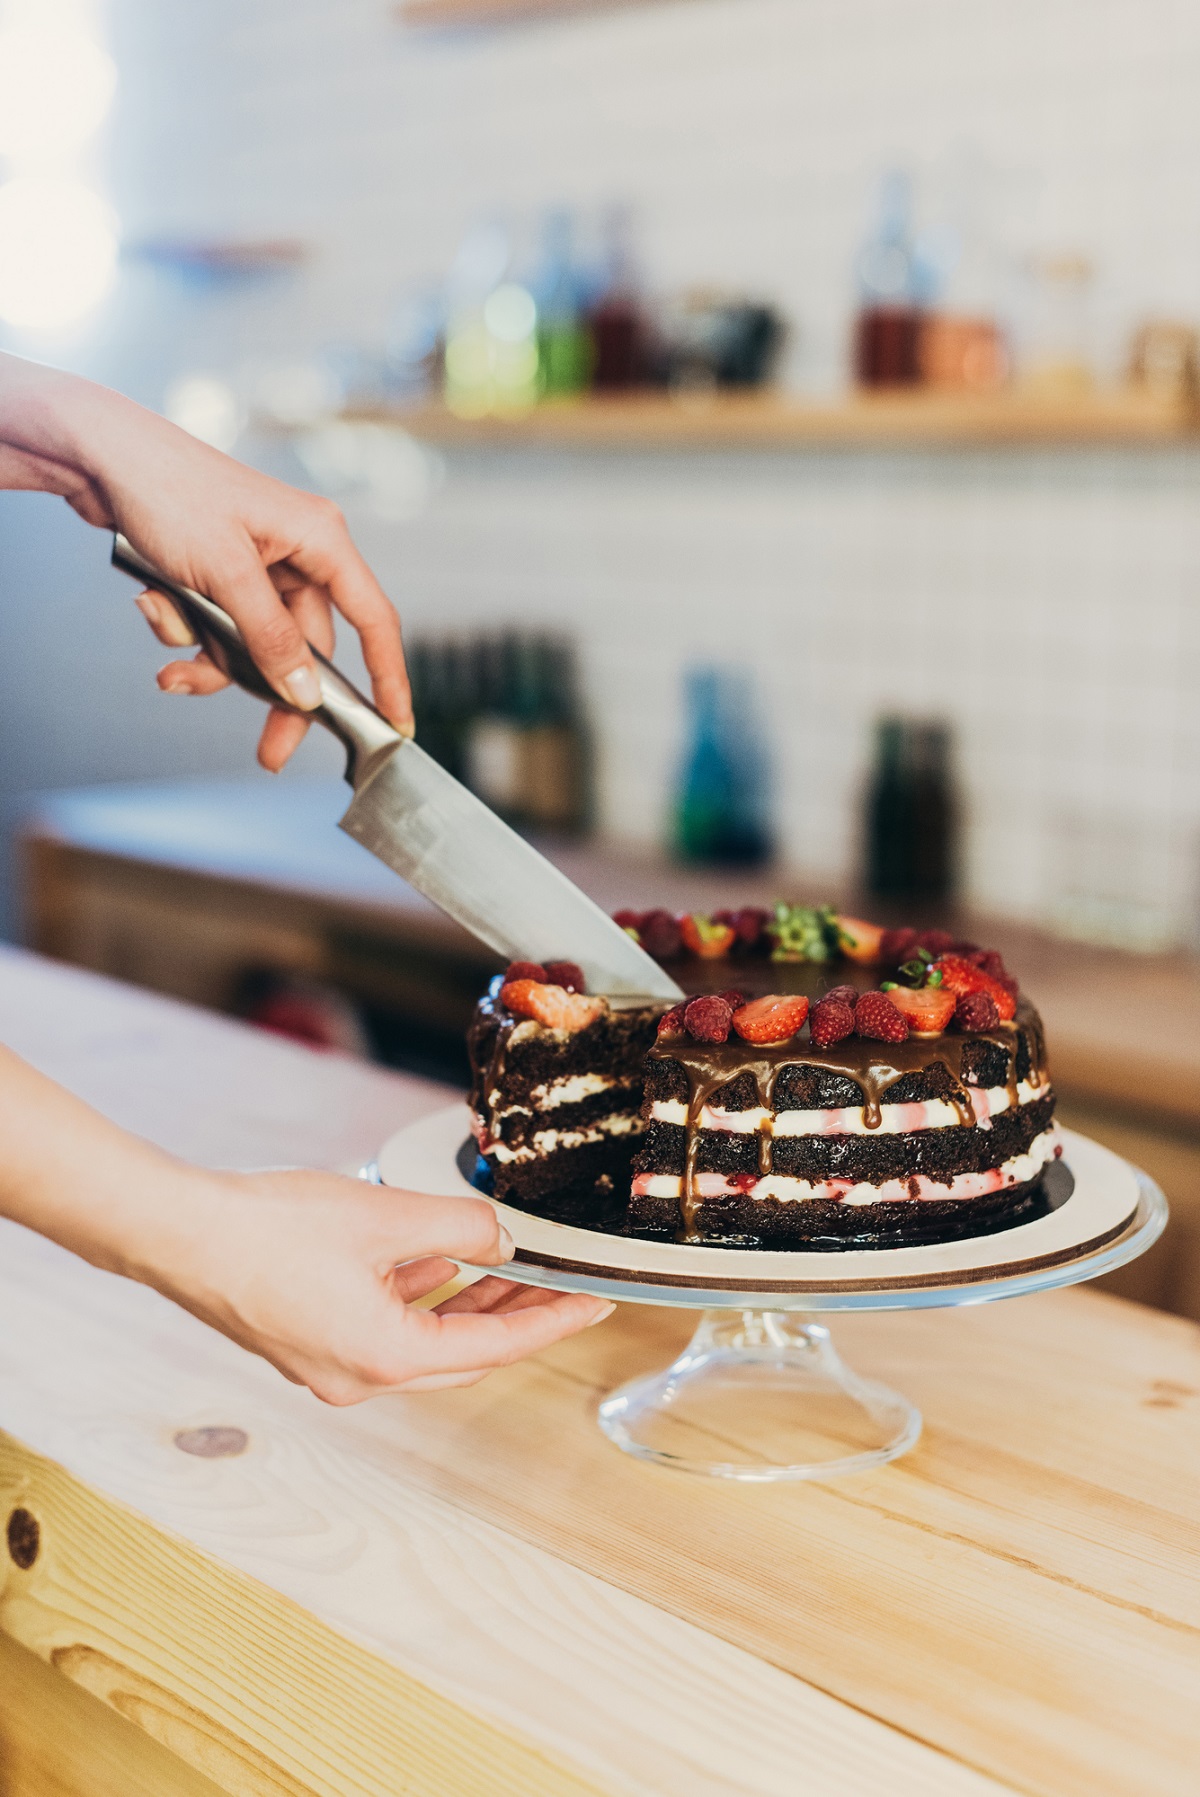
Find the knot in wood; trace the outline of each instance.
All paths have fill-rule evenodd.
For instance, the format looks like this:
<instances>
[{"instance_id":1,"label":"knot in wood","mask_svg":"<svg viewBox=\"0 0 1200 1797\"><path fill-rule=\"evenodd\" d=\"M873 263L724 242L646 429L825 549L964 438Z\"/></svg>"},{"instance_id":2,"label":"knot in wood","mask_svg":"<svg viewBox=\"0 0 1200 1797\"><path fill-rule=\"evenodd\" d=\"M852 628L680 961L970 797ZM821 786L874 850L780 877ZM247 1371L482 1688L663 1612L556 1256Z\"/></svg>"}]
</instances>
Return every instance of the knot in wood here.
<instances>
[{"instance_id":1,"label":"knot in wood","mask_svg":"<svg viewBox=\"0 0 1200 1797\"><path fill-rule=\"evenodd\" d=\"M9 1515L6 1532L8 1551L13 1562L20 1570L28 1570L35 1564L40 1548L40 1526L35 1516L24 1507L17 1507Z\"/></svg>"},{"instance_id":2,"label":"knot in wood","mask_svg":"<svg viewBox=\"0 0 1200 1797\"><path fill-rule=\"evenodd\" d=\"M182 1451L194 1456L207 1458L234 1457L244 1452L248 1445L249 1438L246 1432L239 1428L227 1426L208 1426L178 1431L174 1437L174 1445Z\"/></svg>"}]
</instances>

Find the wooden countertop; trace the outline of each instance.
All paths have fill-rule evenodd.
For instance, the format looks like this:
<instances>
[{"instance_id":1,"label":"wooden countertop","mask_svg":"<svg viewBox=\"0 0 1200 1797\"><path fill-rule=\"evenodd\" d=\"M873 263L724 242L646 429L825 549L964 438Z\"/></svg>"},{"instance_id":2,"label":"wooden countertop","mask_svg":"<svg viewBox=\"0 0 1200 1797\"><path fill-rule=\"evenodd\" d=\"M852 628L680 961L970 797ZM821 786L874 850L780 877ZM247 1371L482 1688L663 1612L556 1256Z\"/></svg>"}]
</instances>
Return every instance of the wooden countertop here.
<instances>
[{"instance_id":1,"label":"wooden countertop","mask_svg":"<svg viewBox=\"0 0 1200 1797\"><path fill-rule=\"evenodd\" d=\"M56 874L59 861L136 869L157 892L206 891L226 906L223 928L248 895L272 895L277 930L354 922L394 943L458 961L462 990L474 992L481 958L478 944L336 827L348 799L341 781L259 780L91 789L45 799L26 825L32 859L45 870L54 862L36 946L75 958L70 928L57 922L65 881ZM1200 1129L1200 961L1187 956L1131 954L1085 946L985 917L966 921L963 927L1003 949L1044 1014L1057 1087L1066 1095L1193 1131ZM800 876L684 869L623 846L554 845L550 857L606 909L660 904L675 909L770 902L781 894L819 899Z\"/></svg>"},{"instance_id":2,"label":"wooden countertop","mask_svg":"<svg viewBox=\"0 0 1200 1797\"><path fill-rule=\"evenodd\" d=\"M330 1410L170 1305L9 1225L0 1227L0 1519L22 1508L40 1525L39 1552L0 1557L0 1649L18 1642L119 1715L193 1768L178 1790L261 1794L634 1793L832 1797L975 1797L1012 1790L1047 1797L1192 1797L1200 1755L1200 1332L1192 1325L1082 1291L952 1312L845 1318L835 1333L856 1367L897 1384L923 1406L927 1430L915 1452L878 1472L822 1487L736 1487L645 1468L612 1450L593 1422L597 1398L620 1379L668 1359L689 1327L686 1316L629 1306L579 1339L471 1389ZM0 952L0 1037L133 1129L202 1161L350 1166L446 1095L440 1087L290 1045L214 1016L11 950ZM244 1430L245 1453L198 1459L175 1446L179 1430ZM0 1767L21 1782L22 1715L0 1704Z\"/></svg>"}]
</instances>

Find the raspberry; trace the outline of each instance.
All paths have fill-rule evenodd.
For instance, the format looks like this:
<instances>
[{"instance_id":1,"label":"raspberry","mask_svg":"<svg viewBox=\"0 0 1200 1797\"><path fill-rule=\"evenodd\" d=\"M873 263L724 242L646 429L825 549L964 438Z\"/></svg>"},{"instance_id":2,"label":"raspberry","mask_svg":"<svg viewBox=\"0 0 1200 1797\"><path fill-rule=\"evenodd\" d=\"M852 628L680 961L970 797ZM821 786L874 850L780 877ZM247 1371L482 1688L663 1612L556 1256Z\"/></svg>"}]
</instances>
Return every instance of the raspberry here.
<instances>
[{"instance_id":1,"label":"raspberry","mask_svg":"<svg viewBox=\"0 0 1200 1797\"><path fill-rule=\"evenodd\" d=\"M767 1044L787 1041L799 1031L808 1015L809 999L802 995L770 995L758 998L736 1010L733 1017L733 1028L743 1040L756 1044Z\"/></svg>"},{"instance_id":2,"label":"raspberry","mask_svg":"<svg viewBox=\"0 0 1200 1797\"><path fill-rule=\"evenodd\" d=\"M571 992L582 993L586 991L586 982L582 971L577 964L566 961L554 961L546 964L545 972L546 978L550 983L558 985Z\"/></svg>"},{"instance_id":3,"label":"raspberry","mask_svg":"<svg viewBox=\"0 0 1200 1797\"><path fill-rule=\"evenodd\" d=\"M514 961L506 968L504 979L506 983L522 980L532 980L545 983L549 976L547 970L543 965L526 961Z\"/></svg>"},{"instance_id":4,"label":"raspberry","mask_svg":"<svg viewBox=\"0 0 1200 1797\"><path fill-rule=\"evenodd\" d=\"M717 995L730 1005L731 1010L735 1011L746 1003L745 995L736 989L724 989Z\"/></svg>"},{"instance_id":5,"label":"raspberry","mask_svg":"<svg viewBox=\"0 0 1200 1797\"><path fill-rule=\"evenodd\" d=\"M885 965L896 966L907 960L917 945L917 934L914 929L906 927L883 932L880 945L880 959Z\"/></svg>"},{"instance_id":6,"label":"raspberry","mask_svg":"<svg viewBox=\"0 0 1200 1797\"><path fill-rule=\"evenodd\" d=\"M845 1005L853 1011L856 1005L858 997L857 989L848 985L840 985L831 989L822 997L827 1000L832 1000Z\"/></svg>"},{"instance_id":7,"label":"raspberry","mask_svg":"<svg viewBox=\"0 0 1200 1797\"><path fill-rule=\"evenodd\" d=\"M968 1033L975 1033L996 1028L1001 1020L994 998L984 990L962 994L958 999L953 1021L959 1030Z\"/></svg>"},{"instance_id":8,"label":"raspberry","mask_svg":"<svg viewBox=\"0 0 1200 1797\"><path fill-rule=\"evenodd\" d=\"M634 931L640 933L644 919L649 914L626 908L613 913L613 919L622 929Z\"/></svg>"},{"instance_id":9,"label":"raspberry","mask_svg":"<svg viewBox=\"0 0 1200 1797\"><path fill-rule=\"evenodd\" d=\"M973 959L984 952L977 943L968 939L957 939L951 943L947 952L966 959Z\"/></svg>"},{"instance_id":10,"label":"raspberry","mask_svg":"<svg viewBox=\"0 0 1200 1797\"><path fill-rule=\"evenodd\" d=\"M1009 981L1009 976L1001 955L995 951L987 951L981 957L976 964L991 978L1003 984Z\"/></svg>"},{"instance_id":11,"label":"raspberry","mask_svg":"<svg viewBox=\"0 0 1200 1797\"><path fill-rule=\"evenodd\" d=\"M694 1039L714 1043L724 1043L728 1038L733 1014L731 1008L725 1000L715 995L704 995L692 999L686 1006L684 1020L687 1031Z\"/></svg>"},{"instance_id":12,"label":"raspberry","mask_svg":"<svg viewBox=\"0 0 1200 1797\"><path fill-rule=\"evenodd\" d=\"M771 917L770 911L755 907L747 907L734 912L727 920L734 929L738 946L750 951L766 945L764 930Z\"/></svg>"},{"instance_id":13,"label":"raspberry","mask_svg":"<svg viewBox=\"0 0 1200 1797\"><path fill-rule=\"evenodd\" d=\"M670 913L660 908L644 914L638 927L642 947L653 957L661 961L671 959L680 953L682 939L678 920Z\"/></svg>"},{"instance_id":14,"label":"raspberry","mask_svg":"<svg viewBox=\"0 0 1200 1797\"><path fill-rule=\"evenodd\" d=\"M930 929L918 933L916 947L925 950L935 958L951 951L954 939L948 931L937 929Z\"/></svg>"},{"instance_id":15,"label":"raspberry","mask_svg":"<svg viewBox=\"0 0 1200 1797\"><path fill-rule=\"evenodd\" d=\"M945 955L934 963L931 970L942 973L941 985L960 996L967 993L987 992L994 1000L1000 1019L1007 1021L1012 1019L1016 1010L1016 993L1011 982L997 980L972 962L957 956Z\"/></svg>"},{"instance_id":16,"label":"raspberry","mask_svg":"<svg viewBox=\"0 0 1200 1797\"><path fill-rule=\"evenodd\" d=\"M547 1028L574 1034L594 1022L606 1008L602 998L567 992L562 987L528 979L505 983L500 992L500 999L513 1014L536 1020Z\"/></svg>"},{"instance_id":17,"label":"raspberry","mask_svg":"<svg viewBox=\"0 0 1200 1797\"><path fill-rule=\"evenodd\" d=\"M830 1047L853 1033L855 1025L855 1012L847 1005L831 997L825 997L815 1006L811 1014L810 1031L812 1041L818 1048Z\"/></svg>"},{"instance_id":18,"label":"raspberry","mask_svg":"<svg viewBox=\"0 0 1200 1797\"><path fill-rule=\"evenodd\" d=\"M905 1041L910 1034L909 1023L888 995L877 991L863 993L859 999L854 1014L854 1026L856 1035L895 1044Z\"/></svg>"},{"instance_id":19,"label":"raspberry","mask_svg":"<svg viewBox=\"0 0 1200 1797\"><path fill-rule=\"evenodd\" d=\"M923 1036L939 1035L947 1026L955 1013L956 995L940 987L928 987L917 989L897 986L886 995L907 1020L913 1033Z\"/></svg>"},{"instance_id":20,"label":"raspberry","mask_svg":"<svg viewBox=\"0 0 1200 1797\"><path fill-rule=\"evenodd\" d=\"M688 1001L683 999L661 1016L657 1028L657 1035L660 1039L665 1036L679 1036L685 1033L684 1018Z\"/></svg>"}]
</instances>

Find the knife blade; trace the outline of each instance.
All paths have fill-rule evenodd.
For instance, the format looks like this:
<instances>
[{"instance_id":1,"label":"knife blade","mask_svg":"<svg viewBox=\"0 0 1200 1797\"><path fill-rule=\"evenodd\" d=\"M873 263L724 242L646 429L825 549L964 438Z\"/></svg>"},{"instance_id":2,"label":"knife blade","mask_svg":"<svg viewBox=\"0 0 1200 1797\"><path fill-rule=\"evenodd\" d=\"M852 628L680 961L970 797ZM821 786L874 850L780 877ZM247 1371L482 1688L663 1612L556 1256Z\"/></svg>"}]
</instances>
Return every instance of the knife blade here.
<instances>
[{"instance_id":1,"label":"knife blade","mask_svg":"<svg viewBox=\"0 0 1200 1797\"><path fill-rule=\"evenodd\" d=\"M300 714L332 731L348 753L345 775L354 795L340 827L504 959L571 959L583 970L589 991L613 997L681 998L681 988L635 941L560 871L410 739L403 737L323 655L312 649L323 703L315 711ZM119 532L115 534L112 557L114 565L172 600L211 658L234 683L273 705L292 710L267 683L250 656L232 618L211 599L167 577Z\"/></svg>"}]
</instances>

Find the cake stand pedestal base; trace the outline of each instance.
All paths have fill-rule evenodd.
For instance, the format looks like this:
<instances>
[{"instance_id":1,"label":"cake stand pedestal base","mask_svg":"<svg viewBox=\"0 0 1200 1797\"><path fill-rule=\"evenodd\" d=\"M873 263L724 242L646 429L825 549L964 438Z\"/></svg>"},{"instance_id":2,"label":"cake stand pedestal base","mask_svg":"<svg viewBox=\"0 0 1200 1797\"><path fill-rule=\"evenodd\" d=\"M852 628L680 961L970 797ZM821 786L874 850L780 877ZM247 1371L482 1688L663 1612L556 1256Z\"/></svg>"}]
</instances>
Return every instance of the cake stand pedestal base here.
<instances>
[{"instance_id":1,"label":"cake stand pedestal base","mask_svg":"<svg viewBox=\"0 0 1200 1797\"><path fill-rule=\"evenodd\" d=\"M629 1382L601 1402L599 1424L611 1441L625 1452L684 1472L747 1481L823 1479L864 1471L896 1458L915 1445L921 1430L921 1413L897 1392L859 1377L842 1362L823 1323L803 1313L764 1309L708 1310L684 1353L664 1371Z\"/></svg>"}]
</instances>

